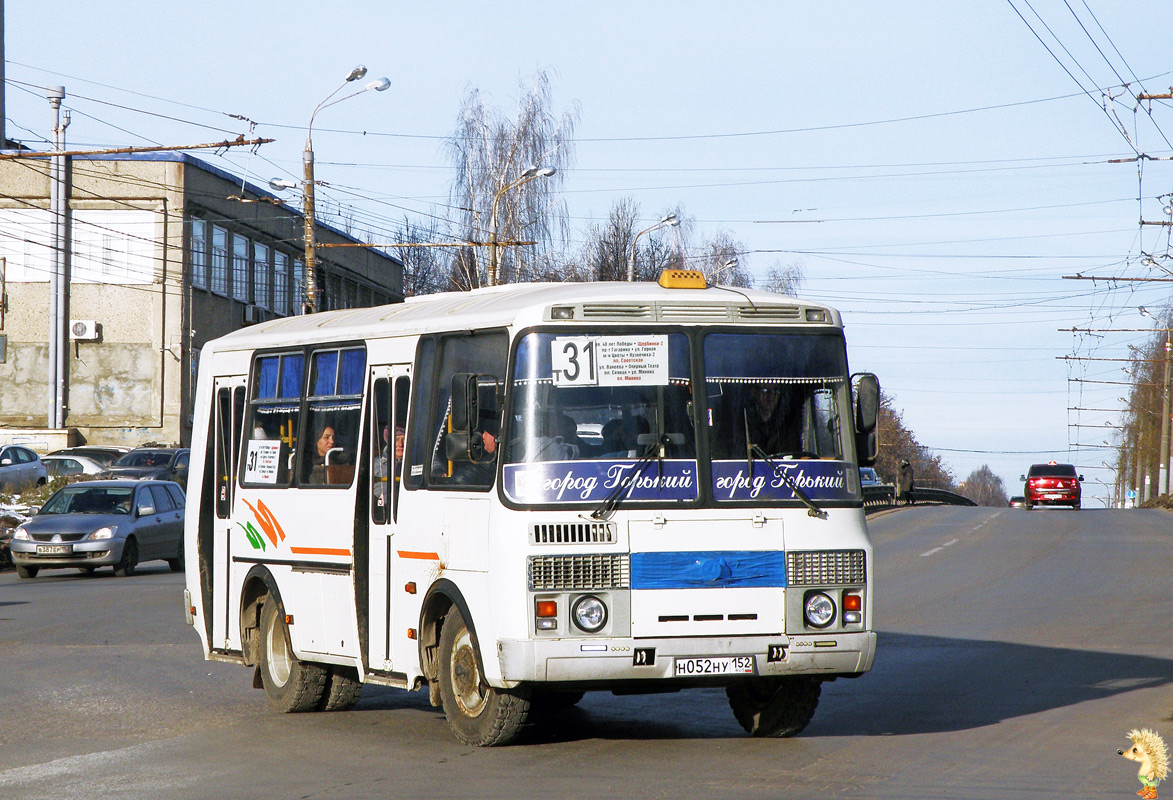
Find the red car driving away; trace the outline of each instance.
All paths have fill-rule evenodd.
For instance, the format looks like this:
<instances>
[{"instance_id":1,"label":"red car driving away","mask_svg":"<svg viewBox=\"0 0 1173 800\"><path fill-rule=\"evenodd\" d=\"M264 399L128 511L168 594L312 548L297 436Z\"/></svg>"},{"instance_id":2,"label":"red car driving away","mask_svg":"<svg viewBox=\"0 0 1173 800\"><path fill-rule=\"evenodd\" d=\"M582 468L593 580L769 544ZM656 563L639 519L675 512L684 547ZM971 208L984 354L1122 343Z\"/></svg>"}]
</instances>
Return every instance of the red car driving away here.
<instances>
[{"instance_id":1,"label":"red car driving away","mask_svg":"<svg viewBox=\"0 0 1173 800\"><path fill-rule=\"evenodd\" d=\"M1077 474L1075 467L1070 464L1060 464L1053 461L1045 464L1036 464L1031 466L1027 474L1023 476L1025 505L1028 510L1037 505L1060 505L1069 506L1076 510L1081 508L1081 483L1083 476Z\"/></svg>"}]
</instances>

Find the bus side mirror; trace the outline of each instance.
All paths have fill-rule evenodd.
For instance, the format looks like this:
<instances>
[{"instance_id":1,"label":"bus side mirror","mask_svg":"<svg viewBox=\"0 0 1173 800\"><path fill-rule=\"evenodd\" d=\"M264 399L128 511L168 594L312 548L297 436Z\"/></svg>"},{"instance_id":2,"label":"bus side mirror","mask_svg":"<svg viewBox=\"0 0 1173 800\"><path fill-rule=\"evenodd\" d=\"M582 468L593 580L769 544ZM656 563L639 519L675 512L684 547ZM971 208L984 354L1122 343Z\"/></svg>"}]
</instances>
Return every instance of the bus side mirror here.
<instances>
[{"instance_id":1,"label":"bus side mirror","mask_svg":"<svg viewBox=\"0 0 1173 800\"><path fill-rule=\"evenodd\" d=\"M856 433L856 447L860 465L867 466L874 464L878 454L877 424L878 418L880 389L877 377L870 373L863 373L858 376L854 394L854 418Z\"/></svg>"},{"instance_id":2,"label":"bus side mirror","mask_svg":"<svg viewBox=\"0 0 1173 800\"><path fill-rule=\"evenodd\" d=\"M451 429L445 437L445 454L448 461L479 461L484 457L482 435L476 430L480 417L477 375L472 373L455 373L451 380Z\"/></svg>"},{"instance_id":3,"label":"bus side mirror","mask_svg":"<svg viewBox=\"0 0 1173 800\"><path fill-rule=\"evenodd\" d=\"M479 420L479 400L477 388L477 376L472 373L457 373L452 376L451 383L451 403L452 431L471 434Z\"/></svg>"},{"instance_id":4,"label":"bus side mirror","mask_svg":"<svg viewBox=\"0 0 1173 800\"><path fill-rule=\"evenodd\" d=\"M855 388L855 427L857 432L864 433L869 433L874 431L877 425L880 389L877 377L870 373L863 373L858 376L858 381Z\"/></svg>"}]
</instances>

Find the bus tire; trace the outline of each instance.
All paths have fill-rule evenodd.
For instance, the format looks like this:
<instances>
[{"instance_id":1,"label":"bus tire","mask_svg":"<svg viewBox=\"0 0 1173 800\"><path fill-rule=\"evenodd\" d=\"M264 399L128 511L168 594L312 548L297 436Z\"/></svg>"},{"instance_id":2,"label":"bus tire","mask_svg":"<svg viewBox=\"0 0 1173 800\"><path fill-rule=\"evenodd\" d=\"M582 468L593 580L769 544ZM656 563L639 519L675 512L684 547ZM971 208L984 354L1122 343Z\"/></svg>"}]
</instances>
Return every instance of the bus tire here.
<instances>
[{"instance_id":1,"label":"bus tire","mask_svg":"<svg viewBox=\"0 0 1173 800\"><path fill-rule=\"evenodd\" d=\"M803 730L814 716L821 690L821 682L813 678L798 677L794 678L754 678L728 686L726 692L732 710L738 722L752 737L791 737Z\"/></svg>"},{"instance_id":2,"label":"bus tire","mask_svg":"<svg viewBox=\"0 0 1173 800\"><path fill-rule=\"evenodd\" d=\"M279 601L268 599L263 606L261 616L259 663L262 685L271 704L283 713L296 713L316 710L323 697L327 675L327 669L318 664L301 661L294 656L285 621L285 612Z\"/></svg>"},{"instance_id":3,"label":"bus tire","mask_svg":"<svg viewBox=\"0 0 1173 800\"><path fill-rule=\"evenodd\" d=\"M355 667L337 666L330 666L323 695L318 705L318 711L346 711L352 709L358 701L362 691L363 685L359 680L358 672Z\"/></svg>"},{"instance_id":4,"label":"bus tire","mask_svg":"<svg viewBox=\"0 0 1173 800\"><path fill-rule=\"evenodd\" d=\"M481 671L477 645L459 610L453 607L444 619L439 640L438 680L442 706L449 725L456 737L463 743L476 746L491 746L508 744L515 738L526 721L530 707L528 692L524 690L506 690L493 688L486 683Z\"/></svg>"}]
</instances>

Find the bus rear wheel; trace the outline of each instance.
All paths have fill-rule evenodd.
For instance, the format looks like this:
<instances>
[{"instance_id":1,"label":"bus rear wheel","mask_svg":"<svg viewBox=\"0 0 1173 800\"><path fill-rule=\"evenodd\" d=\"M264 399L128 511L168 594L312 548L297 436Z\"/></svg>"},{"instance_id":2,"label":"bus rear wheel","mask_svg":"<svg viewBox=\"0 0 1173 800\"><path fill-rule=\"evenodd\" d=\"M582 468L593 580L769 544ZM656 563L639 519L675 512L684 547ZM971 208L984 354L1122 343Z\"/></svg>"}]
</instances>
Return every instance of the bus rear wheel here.
<instances>
[{"instance_id":1,"label":"bus rear wheel","mask_svg":"<svg viewBox=\"0 0 1173 800\"><path fill-rule=\"evenodd\" d=\"M270 600L264 603L261 614L259 663L262 685L271 704L283 713L303 712L317 710L326 688L327 668L317 664L301 661L294 656L285 621L285 612L279 601Z\"/></svg>"},{"instance_id":2,"label":"bus rear wheel","mask_svg":"<svg viewBox=\"0 0 1173 800\"><path fill-rule=\"evenodd\" d=\"M505 745L515 739L527 718L530 707L528 693L523 690L506 690L493 688L486 683L480 667L481 662L476 643L459 610L453 608L445 618L440 635L438 679L442 706L451 729L462 743L477 746Z\"/></svg>"},{"instance_id":3,"label":"bus rear wheel","mask_svg":"<svg viewBox=\"0 0 1173 800\"><path fill-rule=\"evenodd\" d=\"M360 698L363 686L359 679L357 668L342 666L331 666L323 695L317 706L318 710L325 711L347 711L354 707Z\"/></svg>"},{"instance_id":4,"label":"bus rear wheel","mask_svg":"<svg viewBox=\"0 0 1173 800\"><path fill-rule=\"evenodd\" d=\"M801 677L797 678L768 678L756 677L727 687L726 692L732 710L739 724L751 735L757 737L791 737L803 730L814 716L821 690L821 684L817 679Z\"/></svg>"}]
</instances>

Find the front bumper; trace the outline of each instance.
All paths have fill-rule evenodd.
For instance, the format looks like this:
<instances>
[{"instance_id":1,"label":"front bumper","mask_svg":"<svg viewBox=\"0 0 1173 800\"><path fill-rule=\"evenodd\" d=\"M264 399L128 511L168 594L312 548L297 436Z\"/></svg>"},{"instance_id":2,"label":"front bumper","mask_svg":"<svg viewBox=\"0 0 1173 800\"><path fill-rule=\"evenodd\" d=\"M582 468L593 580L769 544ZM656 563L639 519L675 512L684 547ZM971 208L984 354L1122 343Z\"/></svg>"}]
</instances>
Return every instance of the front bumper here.
<instances>
[{"instance_id":1,"label":"front bumper","mask_svg":"<svg viewBox=\"0 0 1173 800\"><path fill-rule=\"evenodd\" d=\"M125 540L121 539L71 542L72 552L68 554L37 554L38 543L43 546L50 543L15 540L11 541L10 554L13 562L20 567L55 568L113 566L120 561Z\"/></svg>"},{"instance_id":2,"label":"front bumper","mask_svg":"<svg viewBox=\"0 0 1173 800\"><path fill-rule=\"evenodd\" d=\"M877 634L870 631L859 632L793 636L703 637L680 639L614 639L502 640L498 646L502 677L510 686L525 682L549 682L599 685L637 681L665 681L683 684L695 684L697 679L677 677L674 673L676 657L754 656L757 676L833 675L861 674L872 668ZM747 675L714 676L710 682L731 682Z\"/></svg>"}]
</instances>

